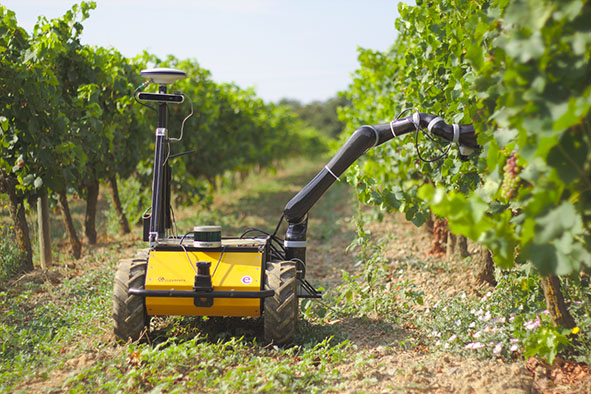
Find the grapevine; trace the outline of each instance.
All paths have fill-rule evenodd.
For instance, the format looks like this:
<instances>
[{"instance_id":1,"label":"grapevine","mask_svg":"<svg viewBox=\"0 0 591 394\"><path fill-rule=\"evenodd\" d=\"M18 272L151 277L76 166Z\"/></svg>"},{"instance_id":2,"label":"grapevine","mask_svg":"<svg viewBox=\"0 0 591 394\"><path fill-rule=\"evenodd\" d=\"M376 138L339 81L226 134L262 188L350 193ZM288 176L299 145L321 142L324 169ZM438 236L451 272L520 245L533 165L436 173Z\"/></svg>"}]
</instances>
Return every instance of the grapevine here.
<instances>
[{"instance_id":1,"label":"grapevine","mask_svg":"<svg viewBox=\"0 0 591 394\"><path fill-rule=\"evenodd\" d=\"M465 162L460 162L454 150L439 163L415 165L410 138L395 139L394 146L382 146L369 153L350 179L357 183L384 185L374 190L360 192L367 200L389 210L398 210L419 226L430 213L447 219L453 234L463 235L490 250L497 266L509 268L520 262L530 262L541 273L562 275L591 269L591 193L588 179L591 164L591 39L586 30L591 16L591 2L580 0L570 0L567 12L555 1L522 0L513 2L494 0L479 2L454 0L445 2L417 2L417 6L399 5L400 18L396 22L398 37L388 52L365 50L358 55L361 64L347 93L354 105L341 113L350 133L356 126L380 119L386 121L403 108L414 107L452 122L474 124L482 150ZM510 199L512 209L505 209ZM519 188L527 184L527 192ZM577 46L562 43L577 42Z\"/></svg>"},{"instance_id":2,"label":"grapevine","mask_svg":"<svg viewBox=\"0 0 591 394\"><path fill-rule=\"evenodd\" d=\"M591 37L588 33L591 3L584 0L553 1L549 0L489 0L477 1L455 0L432 2L417 0L415 7L399 3L400 18L395 22L399 34L389 52L361 51L359 58L362 67L356 72L348 94L354 105L341 113L351 132L356 126L380 119L386 121L403 108L413 107L437 115L451 123L469 123L474 125L482 150L463 163L454 150L441 162L415 165L409 138L394 139L398 146L382 146L367 155L367 161L353 170L352 184L377 185L357 191L362 200L389 210L398 210L419 226L431 215L447 219L450 231L479 243L482 253L477 265L492 278L489 255L500 269L510 269L521 263L552 285L544 286L544 296L554 324L571 329L574 323L563 301L558 276L591 271L591 90Z\"/></svg>"}]
</instances>

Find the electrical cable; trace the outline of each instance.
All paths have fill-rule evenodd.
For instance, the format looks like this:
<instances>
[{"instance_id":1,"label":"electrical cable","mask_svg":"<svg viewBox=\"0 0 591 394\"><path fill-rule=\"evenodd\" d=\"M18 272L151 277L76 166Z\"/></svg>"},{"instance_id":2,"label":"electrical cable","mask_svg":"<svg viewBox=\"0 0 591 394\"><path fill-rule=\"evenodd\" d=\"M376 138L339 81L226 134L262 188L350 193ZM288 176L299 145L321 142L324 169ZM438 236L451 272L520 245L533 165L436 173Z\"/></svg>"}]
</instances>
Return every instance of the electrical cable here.
<instances>
[{"instance_id":1,"label":"electrical cable","mask_svg":"<svg viewBox=\"0 0 591 394\"><path fill-rule=\"evenodd\" d=\"M445 150L438 148L440 152L443 152L439 156L433 159L425 159L422 155L419 146L419 131L423 132L426 137L435 144L439 144L439 141L433 138L430 134L425 132L424 128L420 126L420 114L418 110L411 107L412 108L407 108L400 112L400 114L393 120L390 123L391 130L393 135L396 136L393 129L393 122L400 119L405 112L411 111L415 111L415 114L411 117L411 121L415 127L415 148L418 156L420 160L427 163L431 163L439 160L445 157L449 152L452 144L450 143L446 146ZM430 124L431 128L436 124ZM414 118L416 114L418 120Z\"/></svg>"},{"instance_id":2,"label":"electrical cable","mask_svg":"<svg viewBox=\"0 0 591 394\"><path fill-rule=\"evenodd\" d=\"M163 163L165 164L169 161L168 160L171 155L170 142L174 143L179 142L182 140L184 131L185 122L194 114L194 110L193 103L189 96L184 95L182 92L175 91L174 94L179 94L188 99L190 103L191 107L191 111L183 120L181 126L180 137L178 138L169 138L167 139L167 143L168 149L166 157Z\"/></svg>"},{"instance_id":3,"label":"electrical cable","mask_svg":"<svg viewBox=\"0 0 591 394\"><path fill-rule=\"evenodd\" d=\"M284 218L284 214L282 214L274 231L272 235L274 237L275 237L279 229Z\"/></svg>"},{"instance_id":4,"label":"electrical cable","mask_svg":"<svg viewBox=\"0 0 591 394\"><path fill-rule=\"evenodd\" d=\"M188 231L190 232L185 233L181 239L180 240L179 244L183 250L188 261L196 276L198 273L192 263L189 256L185 246L184 247L183 242L187 235L192 233L192 231ZM226 246L224 246L221 252L215 268L211 276L213 278L221 262L223 256L225 252Z\"/></svg>"},{"instance_id":5,"label":"electrical cable","mask_svg":"<svg viewBox=\"0 0 591 394\"><path fill-rule=\"evenodd\" d=\"M284 214L282 214L271 237L272 242L271 243L271 247L272 249L275 253L275 257L278 257L278 260L284 261L286 257L286 253L285 248L283 244L283 240L276 236L277 232L278 232L284 218ZM274 248L272 241L276 242L280 249Z\"/></svg>"},{"instance_id":6,"label":"electrical cable","mask_svg":"<svg viewBox=\"0 0 591 394\"><path fill-rule=\"evenodd\" d=\"M180 142L182 139L184 130L185 122L193 115L194 111L193 103L190 97L185 95L181 92L175 92L175 94L179 94L186 98L189 102L191 106L191 111L183 120L181 126L180 137L176 138L169 138L169 141L174 142Z\"/></svg>"},{"instance_id":7,"label":"electrical cable","mask_svg":"<svg viewBox=\"0 0 591 394\"><path fill-rule=\"evenodd\" d=\"M440 148L441 155L435 158L431 159L426 159L422 157L419 147L418 140L418 136L419 132L417 131L415 134L415 146L417 153L418 156L420 160L427 163L431 163L437 161L438 161L446 156L450 150L452 144L448 144L445 150L443 152ZM432 142L436 143L438 141L436 141L430 137L428 137ZM423 129L420 130L424 132L422 133L428 136L427 132L425 134Z\"/></svg>"},{"instance_id":8,"label":"electrical cable","mask_svg":"<svg viewBox=\"0 0 591 394\"><path fill-rule=\"evenodd\" d=\"M253 227L249 227L244 231L240 237L242 239L248 234L252 232L258 232L267 236L269 240L269 247L271 251L271 256L273 260L285 260L285 249L283 245L283 240L276 236L282 222L284 215L282 215L276 227L274 232L271 234L263 230Z\"/></svg>"},{"instance_id":9,"label":"electrical cable","mask_svg":"<svg viewBox=\"0 0 591 394\"><path fill-rule=\"evenodd\" d=\"M283 240L278 237L263 230L253 227L249 227L248 229L241 234L240 238L242 239L248 234L252 232L258 232L262 234L267 235L271 241L273 241L277 243L283 250L282 241Z\"/></svg>"},{"instance_id":10,"label":"electrical cable","mask_svg":"<svg viewBox=\"0 0 591 394\"><path fill-rule=\"evenodd\" d=\"M188 235L194 232L192 231L190 231L186 233L181 237L179 244L180 243L181 246L184 240L187 236Z\"/></svg>"},{"instance_id":11,"label":"electrical cable","mask_svg":"<svg viewBox=\"0 0 591 394\"><path fill-rule=\"evenodd\" d=\"M162 167L167 163L170 156L171 149L170 148L170 141L168 138L167 143L167 151L166 158L164 159Z\"/></svg>"},{"instance_id":12,"label":"electrical cable","mask_svg":"<svg viewBox=\"0 0 591 394\"><path fill-rule=\"evenodd\" d=\"M191 267L196 275L198 274L194 267L193 268L193 264L191 261L187 251L184 245L183 246L183 242L186 236L193 232L187 232L181 239L179 243L184 252L188 262Z\"/></svg>"},{"instance_id":13,"label":"electrical cable","mask_svg":"<svg viewBox=\"0 0 591 394\"><path fill-rule=\"evenodd\" d=\"M213 272L213 274L211 274L211 279L212 277L212 280L215 275L219 266L223 256L225 252L226 247L225 245L222 249L221 253L215 268Z\"/></svg>"},{"instance_id":14,"label":"electrical cable","mask_svg":"<svg viewBox=\"0 0 591 394\"><path fill-rule=\"evenodd\" d=\"M173 207L170 205L171 214L172 218L174 232L173 230L173 235L176 239L178 236L178 231L176 223L176 220Z\"/></svg>"},{"instance_id":15,"label":"electrical cable","mask_svg":"<svg viewBox=\"0 0 591 394\"><path fill-rule=\"evenodd\" d=\"M240 238L241 238L245 237L243 236L251 232L259 232L265 235L270 236L271 236L271 234L263 230L253 227L247 227L247 230L243 232Z\"/></svg>"},{"instance_id":16,"label":"electrical cable","mask_svg":"<svg viewBox=\"0 0 591 394\"><path fill-rule=\"evenodd\" d=\"M298 263L298 262L303 266L304 270L305 272L306 270L306 265L305 261L302 260L298 258L292 258L291 261ZM296 266L297 268L297 265Z\"/></svg>"},{"instance_id":17,"label":"electrical cable","mask_svg":"<svg viewBox=\"0 0 591 394\"><path fill-rule=\"evenodd\" d=\"M136 88L133 94L133 96L136 102L143 106L148 108L158 113L158 110L154 107L144 103L140 101L137 97L137 93L141 90L153 82L151 80L147 80Z\"/></svg>"}]
</instances>

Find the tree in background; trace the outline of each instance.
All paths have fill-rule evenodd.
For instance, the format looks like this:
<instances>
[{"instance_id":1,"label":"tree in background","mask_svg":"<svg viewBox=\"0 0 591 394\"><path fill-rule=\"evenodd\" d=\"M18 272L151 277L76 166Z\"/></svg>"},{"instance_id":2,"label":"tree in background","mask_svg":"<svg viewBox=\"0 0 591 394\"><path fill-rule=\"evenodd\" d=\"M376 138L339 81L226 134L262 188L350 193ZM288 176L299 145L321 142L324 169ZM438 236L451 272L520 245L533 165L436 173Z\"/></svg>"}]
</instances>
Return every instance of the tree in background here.
<instances>
[{"instance_id":1,"label":"tree in background","mask_svg":"<svg viewBox=\"0 0 591 394\"><path fill-rule=\"evenodd\" d=\"M343 95L338 96L322 101L314 101L307 104L302 104L299 100L285 98L280 100L278 104L290 107L307 126L315 128L330 137L335 138L341 133L346 123L339 120L338 115L339 108L351 106L351 101Z\"/></svg>"}]
</instances>

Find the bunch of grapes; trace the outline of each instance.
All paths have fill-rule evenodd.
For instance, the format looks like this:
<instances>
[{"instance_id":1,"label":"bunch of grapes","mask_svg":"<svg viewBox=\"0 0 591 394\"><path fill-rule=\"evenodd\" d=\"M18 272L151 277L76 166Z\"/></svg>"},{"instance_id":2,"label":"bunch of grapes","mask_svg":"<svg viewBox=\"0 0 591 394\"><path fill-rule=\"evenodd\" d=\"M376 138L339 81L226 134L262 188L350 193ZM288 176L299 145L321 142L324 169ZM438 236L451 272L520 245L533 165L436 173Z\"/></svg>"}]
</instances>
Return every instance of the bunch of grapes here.
<instances>
[{"instance_id":1,"label":"bunch of grapes","mask_svg":"<svg viewBox=\"0 0 591 394\"><path fill-rule=\"evenodd\" d=\"M509 158L508 158L504 167L503 166L504 174L503 181L501 187L501 193L502 197L508 200L515 196L518 186L519 180L517 177L521 169L517 165L517 156L513 152Z\"/></svg>"}]
</instances>

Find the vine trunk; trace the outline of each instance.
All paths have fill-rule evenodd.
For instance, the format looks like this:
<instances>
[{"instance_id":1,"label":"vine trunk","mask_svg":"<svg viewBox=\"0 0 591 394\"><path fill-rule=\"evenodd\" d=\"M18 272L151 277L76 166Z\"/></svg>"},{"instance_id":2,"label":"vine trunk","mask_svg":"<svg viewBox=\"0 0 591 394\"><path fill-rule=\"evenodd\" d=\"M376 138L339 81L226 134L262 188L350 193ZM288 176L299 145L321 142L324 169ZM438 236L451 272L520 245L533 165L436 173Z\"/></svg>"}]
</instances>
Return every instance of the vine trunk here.
<instances>
[{"instance_id":1,"label":"vine trunk","mask_svg":"<svg viewBox=\"0 0 591 394\"><path fill-rule=\"evenodd\" d=\"M111 198L116 215L117 216L121 233L124 234L130 233L130 229L128 221L123 209L119 194L117 180L116 176L112 175L114 176L109 176L108 181L110 186L111 194Z\"/></svg>"},{"instance_id":2,"label":"vine trunk","mask_svg":"<svg viewBox=\"0 0 591 394\"><path fill-rule=\"evenodd\" d=\"M97 205L99 190L99 184L98 180L94 179L87 184L86 214L85 215L85 234L89 244L92 245L96 244L97 240L96 223L96 215Z\"/></svg>"},{"instance_id":3,"label":"vine trunk","mask_svg":"<svg viewBox=\"0 0 591 394\"><path fill-rule=\"evenodd\" d=\"M0 192L6 193L9 198L9 211L14 224L14 230L16 238L18 250L20 251L22 256L21 263L19 268L24 271L32 271L34 268L32 258L33 255L28 225L26 219L24 203L24 199L19 197L16 188L17 180L2 171L0 173Z\"/></svg>"},{"instance_id":4,"label":"vine trunk","mask_svg":"<svg viewBox=\"0 0 591 394\"><path fill-rule=\"evenodd\" d=\"M75 259L79 259L81 256L81 252L82 246L80 241L77 235L76 231L71 214L67 198L67 195L65 191L60 191L58 194L58 198L62 209L63 217L66 228L67 233L70 241L72 255Z\"/></svg>"},{"instance_id":5,"label":"vine trunk","mask_svg":"<svg viewBox=\"0 0 591 394\"><path fill-rule=\"evenodd\" d=\"M541 277L541 282L545 298L547 308L554 323L555 324L570 329L574 328L576 324L572 316L567 309L558 276L554 275Z\"/></svg>"}]
</instances>

